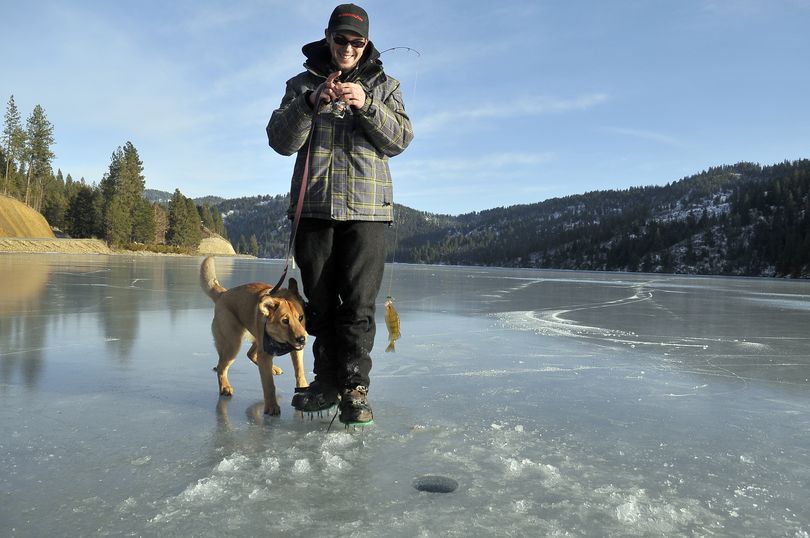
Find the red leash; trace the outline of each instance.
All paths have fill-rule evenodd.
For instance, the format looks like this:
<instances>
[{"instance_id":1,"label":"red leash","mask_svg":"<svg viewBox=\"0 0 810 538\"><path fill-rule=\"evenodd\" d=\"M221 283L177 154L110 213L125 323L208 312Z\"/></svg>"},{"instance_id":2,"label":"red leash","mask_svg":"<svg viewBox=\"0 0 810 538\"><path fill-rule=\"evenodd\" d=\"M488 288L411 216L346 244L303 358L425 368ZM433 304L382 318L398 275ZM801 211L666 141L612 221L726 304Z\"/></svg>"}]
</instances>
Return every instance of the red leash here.
<instances>
[{"instance_id":1,"label":"red leash","mask_svg":"<svg viewBox=\"0 0 810 538\"><path fill-rule=\"evenodd\" d=\"M268 293L273 294L281 287L287 275L292 254L294 247L296 234L300 221L306 191L309 177L310 159L312 142L314 134L321 94L319 93L316 100L316 105L313 114L312 123L310 131L302 179L292 226L288 249L286 255L285 265L281 276L278 282Z\"/></svg>"}]
</instances>

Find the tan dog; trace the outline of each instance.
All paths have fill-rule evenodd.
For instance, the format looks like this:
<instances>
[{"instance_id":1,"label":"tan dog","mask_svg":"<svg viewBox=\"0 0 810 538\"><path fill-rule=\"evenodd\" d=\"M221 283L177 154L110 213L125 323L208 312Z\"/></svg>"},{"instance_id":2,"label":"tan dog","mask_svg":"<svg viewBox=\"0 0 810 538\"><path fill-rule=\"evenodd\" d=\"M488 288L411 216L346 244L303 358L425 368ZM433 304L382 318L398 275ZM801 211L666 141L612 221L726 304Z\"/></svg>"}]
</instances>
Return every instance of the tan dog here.
<instances>
[{"instance_id":1,"label":"tan dog","mask_svg":"<svg viewBox=\"0 0 810 538\"><path fill-rule=\"evenodd\" d=\"M265 334L273 340L275 345L290 350L297 388L308 387L303 364L303 350L307 338L303 305L295 279L289 278L288 289L279 289L271 295L272 286L262 283L250 283L227 289L221 286L216 277L213 257L208 256L202 263L200 271L200 286L215 303L215 311L212 323L212 331L219 358L218 364L213 370L217 372L220 395L228 396L233 395L233 388L229 382L227 374L244 340L249 338L253 342L247 353L248 358L258 365L264 394L264 414L280 415L273 377L283 372L273 364L273 354L266 351L264 344Z\"/></svg>"}]
</instances>

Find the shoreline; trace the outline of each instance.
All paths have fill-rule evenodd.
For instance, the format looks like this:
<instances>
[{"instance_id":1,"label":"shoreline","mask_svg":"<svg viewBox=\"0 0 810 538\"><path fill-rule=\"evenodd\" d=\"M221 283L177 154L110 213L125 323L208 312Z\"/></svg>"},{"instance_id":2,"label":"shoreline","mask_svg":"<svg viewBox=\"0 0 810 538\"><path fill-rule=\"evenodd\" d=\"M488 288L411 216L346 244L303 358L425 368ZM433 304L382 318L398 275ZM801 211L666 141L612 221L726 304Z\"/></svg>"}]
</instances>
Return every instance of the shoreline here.
<instances>
[{"instance_id":1,"label":"shoreline","mask_svg":"<svg viewBox=\"0 0 810 538\"><path fill-rule=\"evenodd\" d=\"M90 254L113 255L146 256L198 256L211 255L235 257L245 256L222 252L198 252L193 254L163 253L148 251L137 251L112 249L101 239L46 238L26 238L0 237L0 254L10 253L23 254Z\"/></svg>"},{"instance_id":2,"label":"shoreline","mask_svg":"<svg viewBox=\"0 0 810 538\"><path fill-rule=\"evenodd\" d=\"M116 254L114 250L108 247L106 243L99 239L77 239L55 238L10 238L0 238L0 252L17 253L50 253L73 254Z\"/></svg>"}]
</instances>

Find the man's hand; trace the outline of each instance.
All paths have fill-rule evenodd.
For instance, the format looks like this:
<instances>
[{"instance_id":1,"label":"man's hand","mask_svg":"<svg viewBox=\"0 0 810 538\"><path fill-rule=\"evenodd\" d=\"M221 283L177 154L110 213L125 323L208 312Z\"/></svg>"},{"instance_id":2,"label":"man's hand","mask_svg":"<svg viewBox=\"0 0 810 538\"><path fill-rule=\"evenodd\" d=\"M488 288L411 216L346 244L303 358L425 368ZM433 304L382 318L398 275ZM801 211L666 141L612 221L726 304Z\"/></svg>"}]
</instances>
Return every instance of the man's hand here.
<instances>
[{"instance_id":1,"label":"man's hand","mask_svg":"<svg viewBox=\"0 0 810 538\"><path fill-rule=\"evenodd\" d=\"M342 71L337 71L332 73L327 77L326 81L317 87L315 91L310 94L309 101L310 105L314 108L317 106L315 101L320 95L320 102L327 103L337 98L338 94L337 90L337 86L334 82L340 75Z\"/></svg>"},{"instance_id":2,"label":"man's hand","mask_svg":"<svg viewBox=\"0 0 810 538\"><path fill-rule=\"evenodd\" d=\"M338 99L342 99L346 104L356 109L361 109L364 105L367 97L364 89L360 84L354 83L336 83L336 94Z\"/></svg>"}]
</instances>

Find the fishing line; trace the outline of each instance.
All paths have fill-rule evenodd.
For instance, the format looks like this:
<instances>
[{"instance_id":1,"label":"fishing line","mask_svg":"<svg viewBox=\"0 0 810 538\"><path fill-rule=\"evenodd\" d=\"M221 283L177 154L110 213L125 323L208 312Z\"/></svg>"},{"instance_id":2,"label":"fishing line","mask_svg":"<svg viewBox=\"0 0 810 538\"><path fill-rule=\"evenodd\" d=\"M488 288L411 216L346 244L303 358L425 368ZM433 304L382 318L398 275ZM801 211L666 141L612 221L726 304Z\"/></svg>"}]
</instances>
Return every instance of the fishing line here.
<instances>
[{"instance_id":1,"label":"fishing line","mask_svg":"<svg viewBox=\"0 0 810 538\"><path fill-rule=\"evenodd\" d=\"M405 46L394 46L380 52L380 56L388 52L395 51L403 51L416 54L417 58L416 68L414 72L413 82L409 101L412 97L415 102L416 89L421 59L421 53L417 50L413 48ZM393 224L394 230L394 240L391 258L391 270L389 276L388 291L387 295L390 299L392 289L395 259L398 245L398 234L397 215L395 211ZM392 207L392 212L396 209Z\"/></svg>"}]
</instances>

